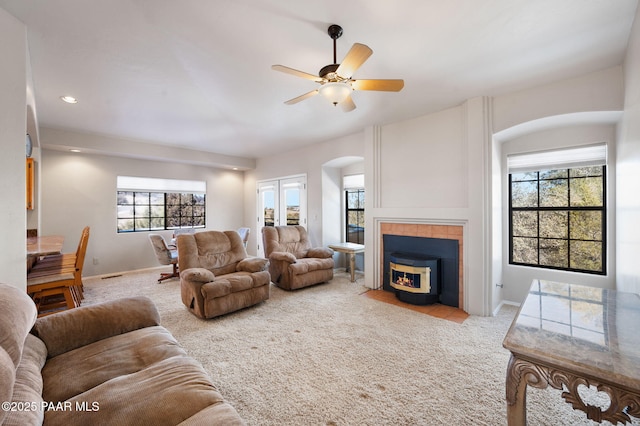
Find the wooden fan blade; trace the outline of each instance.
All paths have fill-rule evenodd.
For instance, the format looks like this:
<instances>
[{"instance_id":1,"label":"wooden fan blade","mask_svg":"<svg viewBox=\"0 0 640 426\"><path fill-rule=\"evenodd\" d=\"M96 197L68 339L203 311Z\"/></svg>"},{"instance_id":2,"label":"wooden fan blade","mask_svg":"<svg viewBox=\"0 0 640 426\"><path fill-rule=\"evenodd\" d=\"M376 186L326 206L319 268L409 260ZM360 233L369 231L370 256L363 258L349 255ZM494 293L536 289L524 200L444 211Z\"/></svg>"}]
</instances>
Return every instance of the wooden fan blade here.
<instances>
[{"instance_id":1,"label":"wooden fan blade","mask_svg":"<svg viewBox=\"0 0 640 426\"><path fill-rule=\"evenodd\" d=\"M321 77L297 70L285 66L279 65L272 65L271 69L278 71L293 75L314 81L318 82L322 82L323 80Z\"/></svg>"},{"instance_id":2,"label":"wooden fan blade","mask_svg":"<svg viewBox=\"0 0 640 426\"><path fill-rule=\"evenodd\" d=\"M384 91L400 91L404 86L404 81L400 79L392 79L386 80L372 79L370 80L353 80L351 84L354 90Z\"/></svg>"},{"instance_id":3,"label":"wooden fan blade","mask_svg":"<svg viewBox=\"0 0 640 426\"><path fill-rule=\"evenodd\" d=\"M315 95L318 94L318 90L313 90L302 95L284 102L285 104L290 105L295 104L299 102Z\"/></svg>"},{"instance_id":4,"label":"wooden fan blade","mask_svg":"<svg viewBox=\"0 0 640 426\"><path fill-rule=\"evenodd\" d=\"M338 75L344 78L350 78L361 65L370 57L373 52L369 47L363 44L355 43L349 51L336 71Z\"/></svg>"},{"instance_id":5,"label":"wooden fan blade","mask_svg":"<svg viewBox=\"0 0 640 426\"><path fill-rule=\"evenodd\" d=\"M349 95L340 104L344 112L349 112L355 109L356 107L355 103L353 101L352 97Z\"/></svg>"}]
</instances>

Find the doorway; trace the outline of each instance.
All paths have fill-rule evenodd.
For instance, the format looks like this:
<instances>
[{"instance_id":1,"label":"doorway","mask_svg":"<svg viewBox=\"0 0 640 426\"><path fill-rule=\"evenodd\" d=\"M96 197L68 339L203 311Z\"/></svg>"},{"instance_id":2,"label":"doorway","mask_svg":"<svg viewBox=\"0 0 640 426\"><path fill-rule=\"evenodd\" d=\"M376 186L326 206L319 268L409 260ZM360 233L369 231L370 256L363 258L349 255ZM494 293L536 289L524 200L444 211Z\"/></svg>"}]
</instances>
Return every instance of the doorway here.
<instances>
[{"instance_id":1,"label":"doorway","mask_svg":"<svg viewBox=\"0 0 640 426\"><path fill-rule=\"evenodd\" d=\"M306 175L299 175L297 176L287 177L265 181L259 181L257 184L257 232L256 238L257 246L257 255L264 258L264 251L262 245L262 228L266 226L297 225L307 226L307 198Z\"/></svg>"}]
</instances>

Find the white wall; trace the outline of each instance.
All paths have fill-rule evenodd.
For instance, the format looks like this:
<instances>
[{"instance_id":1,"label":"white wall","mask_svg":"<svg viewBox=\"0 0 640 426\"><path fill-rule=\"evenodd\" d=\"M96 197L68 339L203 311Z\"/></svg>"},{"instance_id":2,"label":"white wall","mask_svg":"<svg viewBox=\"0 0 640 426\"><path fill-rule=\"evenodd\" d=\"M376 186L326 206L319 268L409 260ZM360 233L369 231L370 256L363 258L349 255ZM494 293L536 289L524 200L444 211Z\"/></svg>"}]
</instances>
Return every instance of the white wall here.
<instances>
[{"instance_id":1,"label":"white wall","mask_svg":"<svg viewBox=\"0 0 640 426\"><path fill-rule=\"evenodd\" d=\"M624 65L625 91L624 114L620 127L618 144L616 156L617 166L617 269L616 283L619 290L640 293L640 153L640 6L636 12Z\"/></svg>"},{"instance_id":2,"label":"white wall","mask_svg":"<svg viewBox=\"0 0 640 426\"><path fill-rule=\"evenodd\" d=\"M40 178L39 164L40 160L40 152L39 131L35 98L35 92L30 64L30 56L27 51L27 90L26 121L26 130L31 139L33 148L31 157L34 159L34 178L37 183ZM39 185L36 184L34 195L34 208L27 211L27 229L38 229L40 224L40 200Z\"/></svg>"},{"instance_id":3,"label":"white wall","mask_svg":"<svg viewBox=\"0 0 640 426\"><path fill-rule=\"evenodd\" d=\"M612 212L616 212L615 193L615 162L612 157L607 167L607 202L608 220L607 233L608 237L607 252L607 275L600 275L579 273L513 265L509 264L508 218L508 176L506 172L501 174L502 201L502 248L502 267L503 296L504 300L516 303L521 303L528 292L533 279L541 279L553 281L587 285L602 288L615 288L615 216ZM502 170L506 170L507 156L511 154L591 144L605 141L615 152L615 124L601 125L580 125L564 127L529 133L504 142L501 147L501 158Z\"/></svg>"},{"instance_id":4,"label":"white wall","mask_svg":"<svg viewBox=\"0 0 640 426\"><path fill-rule=\"evenodd\" d=\"M368 181L367 230L373 230L379 221L392 220L462 224L464 228L464 271L465 309L472 314L489 315L503 298L519 303L523 298L533 277L547 278L547 271L530 268L524 273L505 266L504 217L502 188L504 175L501 160L509 152L558 146L567 142L558 128L579 122L584 126L581 142L602 140L602 126L608 142L613 140L612 124L619 117L623 102L622 66L613 68L497 97L489 104L481 98L469 100L464 105L369 131L366 155ZM367 280L377 280L378 271L376 255L377 236L369 232L366 243L368 247L365 258ZM545 136L555 135L542 144L526 139L514 143L510 151L499 144L542 129L550 130ZM612 276L581 278L583 283L604 287L612 287ZM554 279L569 280L566 276L553 275ZM610 205L616 206L612 188ZM504 284L505 289L495 288L496 282ZM610 248L610 259L615 259L614 250ZM486 134L500 136L494 141ZM615 222L611 221L611 234L615 229ZM610 273L616 268L609 264ZM497 217L491 213L498 209Z\"/></svg>"},{"instance_id":5,"label":"white wall","mask_svg":"<svg viewBox=\"0 0 640 426\"><path fill-rule=\"evenodd\" d=\"M621 66L615 66L601 71L563 80L546 85L536 87L495 97L493 104L493 133L498 133L510 128L544 118L574 113L596 111L620 111L624 97L623 71Z\"/></svg>"},{"instance_id":6,"label":"white wall","mask_svg":"<svg viewBox=\"0 0 640 426\"><path fill-rule=\"evenodd\" d=\"M338 242L343 241L342 232L341 232L344 222L343 216L342 189L342 177L339 168L323 165L322 170L322 185L321 189L322 195L322 241L333 242ZM336 261L340 256L335 256Z\"/></svg>"},{"instance_id":7,"label":"white wall","mask_svg":"<svg viewBox=\"0 0 640 426\"><path fill-rule=\"evenodd\" d=\"M382 142L379 153L382 160L380 167L380 207L421 208L452 208L468 206L466 178L467 174L466 140L463 136L464 129L463 124L464 108L456 107L432 114L405 121L387 125L382 128Z\"/></svg>"},{"instance_id":8,"label":"white wall","mask_svg":"<svg viewBox=\"0 0 640 426\"><path fill-rule=\"evenodd\" d=\"M616 252L616 167L615 124L620 117L624 101L623 74L621 65L597 72L497 97L493 100L494 149L501 149L500 180L503 224L500 230L502 245L502 296L504 300L519 303L523 300L534 278L582 284L604 288L615 288ZM572 146L603 141L609 142L608 175L608 275L601 276L518 266L508 265L508 219L506 155L521 152L528 152L566 146ZM494 259L495 268L498 262Z\"/></svg>"},{"instance_id":9,"label":"white wall","mask_svg":"<svg viewBox=\"0 0 640 426\"><path fill-rule=\"evenodd\" d=\"M116 220L116 177L120 175L195 180L207 181L206 208L206 221L207 229L223 230L236 229L243 225L244 209L242 193L244 188L243 173L199 166L113 157L102 155L75 153L45 149L42 153L42 223L41 234L48 235L56 234L65 236L64 252L72 252L76 249L82 228L87 225L91 227L91 231L84 269L84 276L105 274L143 268L159 266L149 242L147 232L118 234ZM45 128L40 134L44 143L50 138L64 138L66 133L72 138L71 132L49 132ZM161 231L166 240L171 238L172 231Z\"/></svg>"},{"instance_id":10,"label":"white wall","mask_svg":"<svg viewBox=\"0 0 640 426\"><path fill-rule=\"evenodd\" d=\"M487 315L491 313L491 289L486 285L490 271L488 208L486 202L489 198L488 173L490 146L490 106L486 98L474 98L459 106L417 118L372 129L366 134L369 139L365 153L366 208L365 259L365 273L366 285L375 288L381 287L380 266L380 222L393 222L462 225L464 235L463 254L464 282L459 284L464 290L464 309L471 314Z\"/></svg>"},{"instance_id":11,"label":"white wall","mask_svg":"<svg viewBox=\"0 0 640 426\"><path fill-rule=\"evenodd\" d=\"M346 219L345 214L347 206L345 198L344 177L352 175L364 174L364 159L361 157L350 157L337 160L342 167L337 167L333 169L337 184L336 188L329 188L325 185L323 191L325 201L327 196L332 200L331 211L331 216L327 215L327 210L325 207L325 240L345 242L347 238L346 231ZM334 258L337 267L347 267L349 264L349 255L336 252ZM356 263L356 270L364 271L364 253L358 253L355 255ZM326 228L330 230L330 238L327 238ZM328 216L332 219L327 220ZM328 166L323 169L327 170Z\"/></svg>"},{"instance_id":12,"label":"white wall","mask_svg":"<svg viewBox=\"0 0 640 426\"><path fill-rule=\"evenodd\" d=\"M500 306L504 299L504 281L502 268L503 262L503 225L504 217L502 213L503 202L502 193L502 144L494 139L492 141L491 164L491 273L492 275L489 284L493 291L492 302L494 315L496 308Z\"/></svg>"},{"instance_id":13,"label":"white wall","mask_svg":"<svg viewBox=\"0 0 640 426\"><path fill-rule=\"evenodd\" d=\"M28 60L27 49L26 28L23 24L0 8L0 55L2 62L0 69L0 146L2 150L0 157L0 170L2 174L0 181L0 195L2 202L0 209L0 221L3 225L2 239L0 237L0 281L26 290L26 221L25 150Z\"/></svg>"},{"instance_id":14,"label":"white wall","mask_svg":"<svg viewBox=\"0 0 640 426\"><path fill-rule=\"evenodd\" d=\"M249 247L256 247L256 238L262 237L256 234L256 182L286 176L302 174L307 174L308 233L312 244L316 246L321 246L341 241L339 239L335 241L326 239L323 232L324 219L323 214L323 165L337 158L356 156L363 157L364 147L364 138L362 132L352 135L286 152L278 153L268 157L264 157L257 160L255 170L245 172L245 221L252 229L249 242Z\"/></svg>"}]
</instances>

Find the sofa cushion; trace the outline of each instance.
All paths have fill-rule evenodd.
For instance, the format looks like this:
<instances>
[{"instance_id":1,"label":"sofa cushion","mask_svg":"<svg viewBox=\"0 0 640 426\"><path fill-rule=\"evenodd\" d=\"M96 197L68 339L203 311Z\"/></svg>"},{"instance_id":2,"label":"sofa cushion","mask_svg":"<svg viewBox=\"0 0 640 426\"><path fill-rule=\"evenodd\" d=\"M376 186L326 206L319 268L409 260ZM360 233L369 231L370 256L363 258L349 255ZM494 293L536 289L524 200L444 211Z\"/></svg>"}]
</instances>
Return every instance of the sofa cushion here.
<instances>
[{"instance_id":1,"label":"sofa cushion","mask_svg":"<svg viewBox=\"0 0 640 426\"><path fill-rule=\"evenodd\" d=\"M21 360L25 340L37 316L35 305L25 291L9 285L0 283L0 314L0 402L11 401L13 392L14 383L16 379L16 371ZM8 411L0 410L0 425L4 420Z\"/></svg>"},{"instance_id":2,"label":"sofa cushion","mask_svg":"<svg viewBox=\"0 0 640 426\"><path fill-rule=\"evenodd\" d=\"M121 426L147 424L152 425L177 425L207 407L227 405L199 363L187 356L178 355L152 364L137 372L116 377L68 400L72 407L82 406L96 410L86 410L46 411L45 416L45 424L53 426L59 425L80 424L89 425L112 424ZM235 410L229 406L236 417L230 424L242 424ZM210 417L207 424L224 424L214 417Z\"/></svg>"},{"instance_id":3,"label":"sofa cushion","mask_svg":"<svg viewBox=\"0 0 640 426\"><path fill-rule=\"evenodd\" d=\"M205 304L203 308L204 318L211 318L252 306L268 299L270 287L268 284L259 286L243 291L233 292L223 297L210 297L205 300Z\"/></svg>"},{"instance_id":4,"label":"sofa cushion","mask_svg":"<svg viewBox=\"0 0 640 426\"><path fill-rule=\"evenodd\" d=\"M228 274L216 279L210 283L204 284L201 289L204 298L216 298L225 296L237 292L248 290L252 288L268 285L271 281L267 270L253 273L245 272L239 272Z\"/></svg>"},{"instance_id":5,"label":"sofa cushion","mask_svg":"<svg viewBox=\"0 0 640 426\"><path fill-rule=\"evenodd\" d=\"M263 241L265 252L269 255L273 252L287 252L293 254L297 259L307 257L308 250L312 247L305 228L298 225L293 226L263 227Z\"/></svg>"},{"instance_id":6,"label":"sofa cushion","mask_svg":"<svg viewBox=\"0 0 640 426\"><path fill-rule=\"evenodd\" d=\"M58 355L103 339L146 327L160 325L160 318L157 309L149 297L140 296L114 300L94 305L85 306L66 311L64 315L51 315L39 318L34 325L32 333L44 341L47 347L49 357L54 357Z\"/></svg>"},{"instance_id":7,"label":"sofa cushion","mask_svg":"<svg viewBox=\"0 0 640 426\"><path fill-rule=\"evenodd\" d=\"M207 269L214 273L217 276L235 272L237 263L247 257L246 251L240 237L236 231L206 231L185 235L177 235L177 242L180 260L179 264L181 270L185 270L199 267Z\"/></svg>"},{"instance_id":8,"label":"sofa cushion","mask_svg":"<svg viewBox=\"0 0 640 426\"><path fill-rule=\"evenodd\" d=\"M296 263L289 265L289 269L296 275L305 274L312 271L328 269L333 269L333 258L304 258L302 259L298 259Z\"/></svg>"},{"instance_id":9,"label":"sofa cushion","mask_svg":"<svg viewBox=\"0 0 640 426\"><path fill-rule=\"evenodd\" d=\"M45 344L33 335L27 335L21 360L16 371L16 377L13 391L12 402L27 404L21 406L26 409L10 411L2 424L4 426L41 425L44 417L42 391L43 387L41 371L47 358L47 352Z\"/></svg>"},{"instance_id":10,"label":"sofa cushion","mask_svg":"<svg viewBox=\"0 0 640 426\"><path fill-rule=\"evenodd\" d=\"M44 385L43 396L46 401L54 402L65 401L119 376L133 374L165 359L176 356L184 356L185 352L178 344L172 335L164 328L160 326L153 326L118 335L104 339L62 354L48 360L42 371Z\"/></svg>"}]
</instances>

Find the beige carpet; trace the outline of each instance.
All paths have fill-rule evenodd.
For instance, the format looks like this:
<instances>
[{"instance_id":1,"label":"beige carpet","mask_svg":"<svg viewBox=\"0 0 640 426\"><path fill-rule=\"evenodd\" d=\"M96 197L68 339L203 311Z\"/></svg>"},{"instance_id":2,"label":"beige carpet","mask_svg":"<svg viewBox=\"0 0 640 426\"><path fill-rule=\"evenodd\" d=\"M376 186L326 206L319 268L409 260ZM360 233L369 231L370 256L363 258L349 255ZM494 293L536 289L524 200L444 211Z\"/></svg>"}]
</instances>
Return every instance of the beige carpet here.
<instances>
[{"instance_id":1,"label":"beige carpet","mask_svg":"<svg viewBox=\"0 0 640 426\"><path fill-rule=\"evenodd\" d=\"M471 316L460 324L361 296L366 290L360 277L356 283L350 283L346 274L339 272L332 282L288 293L272 285L270 299L262 304L206 322L195 317L181 304L177 278L157 284L158 271L140 271L109 278L94 277L85 279L85 305L132 295L149 295L157 304L163 323L192 356L203 364L224 396L250 425L505 425L506 417L504 382L509 353L502 348L502 341L516 311L515 307L504 307L495 318ZM558 391L549 388L545 390L530 389L528 393L528 419L530 425L592 425L582 412L575 412L562 400Z\"/></svg>"}]
</instances>

